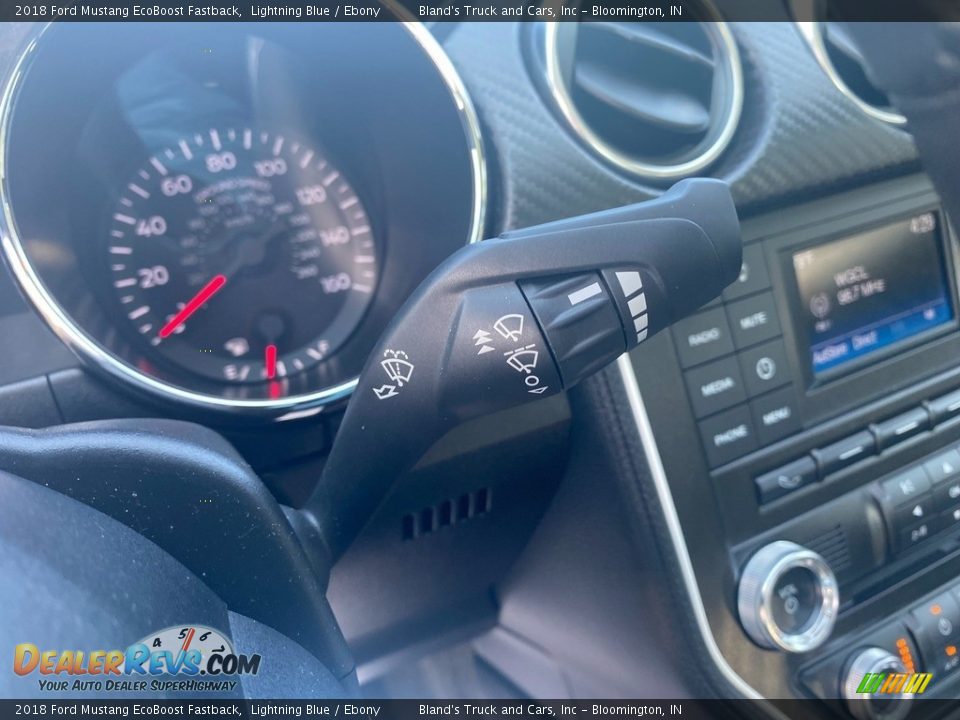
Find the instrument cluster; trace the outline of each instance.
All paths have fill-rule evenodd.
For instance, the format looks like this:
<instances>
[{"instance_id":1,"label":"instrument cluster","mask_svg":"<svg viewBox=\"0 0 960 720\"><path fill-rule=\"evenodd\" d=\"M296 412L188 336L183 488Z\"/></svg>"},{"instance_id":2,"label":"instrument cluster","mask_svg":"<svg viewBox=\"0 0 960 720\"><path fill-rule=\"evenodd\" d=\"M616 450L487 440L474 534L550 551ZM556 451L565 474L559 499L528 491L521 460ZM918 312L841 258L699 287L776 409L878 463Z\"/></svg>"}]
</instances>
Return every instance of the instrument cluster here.
<instances>
[{"instance_id":1,"label":"instrument cluster","mask_svg":"<svg viewBox=\"0 0 960 720\"><path fill-rule=\"evenodd\" d=\"M58 335L93 366L147 393L204 408L279 417L319 408L348 396L374 343L398 307L434 267L463 244L480 239L483 227L485 177L478 123L464 89L447 57L422 25L400 24L139 25L59 24L37 27L6 87L2 108L3 144L4 254L27 297Z\"/></svg>"}]
</instances>

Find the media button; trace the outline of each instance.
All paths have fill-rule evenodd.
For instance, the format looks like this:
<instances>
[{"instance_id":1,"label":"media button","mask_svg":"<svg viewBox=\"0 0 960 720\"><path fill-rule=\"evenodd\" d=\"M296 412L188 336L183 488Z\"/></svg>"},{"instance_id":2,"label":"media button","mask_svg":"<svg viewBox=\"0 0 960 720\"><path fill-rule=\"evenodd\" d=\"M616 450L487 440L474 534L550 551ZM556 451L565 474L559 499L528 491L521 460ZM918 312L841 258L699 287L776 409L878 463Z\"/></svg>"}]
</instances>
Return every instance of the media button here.
<instances>
[{"instance_id":1,"label":"media button","mask_svg":"<svg viewBox=\"0 0 960 720\"><path fill-rule=\"evenodd\" d=\"M738 365L735 358L731 356L686 372L685 378L696 417L704 417L741 403L746 399L743 383Z\"/></svg>"},{"instance_id":2,"label":"media button","mask_svg":"<svg viewBox=\"0 0 960 720\"><path fill-rule=\"evenodd\" d=\"M718 307L697 314L679 322L672 329L681 365L685 368L704 363L730 353L734 350L727 318L722 307Z\"/></svg>"},{"instance_id":3,"label":"media button","mask_svg":"<svg viewBox=\"0 0 960 720\"><path fill-rule=\"evenodd\" d=\"M777 388L789 382L790 378L785 347L782 339L778 339L739 353L738 357L748 396L753 397Z\"/></svg>"},{"instance_id":4,"label":"media button","mask_svg":"<svg viewBox=\"0 0 960 720\"><path fill-rule=\"evenodd\" d=\"M758 445L755 429L747 406L743 405L722 413L700 423L700 430L705 451L711 467L716 467L739 457L756 449Z\"/></svg>"}]
</instances>

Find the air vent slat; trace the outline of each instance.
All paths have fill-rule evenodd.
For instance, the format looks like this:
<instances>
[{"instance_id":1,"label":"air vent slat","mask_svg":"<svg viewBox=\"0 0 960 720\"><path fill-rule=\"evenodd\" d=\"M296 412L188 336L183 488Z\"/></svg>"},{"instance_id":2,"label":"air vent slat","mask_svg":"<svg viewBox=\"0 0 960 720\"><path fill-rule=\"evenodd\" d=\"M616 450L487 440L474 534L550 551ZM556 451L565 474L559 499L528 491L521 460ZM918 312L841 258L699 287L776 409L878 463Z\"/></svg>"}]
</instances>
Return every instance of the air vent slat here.
<instances>
[{"instance_id":1,"label":"air vent slat","mask_svg":"<svg viewBox=\"0 0 960 720\"><path fill-rule=\"evenodd\" d=\"M472 492L465 493L455 498L450 498L414 513L408 513L401 519L401 536L403 540L412 540L428 536L446 528L456 527L468 521L485 516L493 510L493 492L491 488L485 487Z\"/></svg>"},{"instance_id":2,"label":"air vent slat","mask_svg":"<svg viewBox=\"0 0 960 720\"><path fill-rule=\"evenodd\" d=\"M646 22L546 23L544 29L547 81L559 109L573 131L602 158L625 171L653 180L670 180L702 171L718 158L733 137L741 111L743 95L742 74L737 46L727 25L720 20L709 0L693 0L690 11L702 21L652 23Z\"/></svg>"},{"instance_id":3,"label":"air vent slat","mask_svg":"<svg viewBox=\"0 0 960 720\"><path fill-rule=\"evenodd\" d=\"M575 70L575 84L596 99L625 113L633 118L681 133L691 134L705 132L711 123L709 109L700 101L676 87L653 84L639 84L630 78L623 77L618 71L594 63L581 63Z\"/></svg>"},{"instance_id":4,"label":"air vent slat","mask_svg":"<svg viewBox=\"0 0 960 720\"><path fill-rule=\"evenodd\" d=\"M581 26L583 34L591 34L614 35L635 45L641 45L659 53L672 55L679 59L700 65L705 69L712 72L714 68L714 62L712 57L678 38L658 29L653 24L643 23L599 22L597 23L585 23Z\"/></svg>"}]
</instances>

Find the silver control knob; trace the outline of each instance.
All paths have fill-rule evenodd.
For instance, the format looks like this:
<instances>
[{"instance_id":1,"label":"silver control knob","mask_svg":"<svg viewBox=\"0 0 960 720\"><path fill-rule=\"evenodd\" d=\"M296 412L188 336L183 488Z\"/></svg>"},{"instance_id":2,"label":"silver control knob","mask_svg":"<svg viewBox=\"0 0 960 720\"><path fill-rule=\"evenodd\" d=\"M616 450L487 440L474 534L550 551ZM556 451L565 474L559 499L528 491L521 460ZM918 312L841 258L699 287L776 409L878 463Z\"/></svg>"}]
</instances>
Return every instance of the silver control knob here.
<instances>
[{"instance_id":1,"label":"silver control knob","mask_svg":"<svg viewBox=\"0 0 960 720\"><path fill-rule=\"evenodd\" d=\"M899 658L889 652L878 647L871 647L858 652L847 666L846 672L841 680L841 691L849 712L859 720L901 720L909 712L909 702L914 696L903 692L889 693L877 693L878 688L870 687L870 692L858 693L866 676L876 674L905 674L907 669Z\"/></svg>"},{"instance_id":2,"label":"silver control knob","mask_svg":"<svg viewBox=\"0 0 960 720\"><path fill-rule=\"evenodd\" d=\"M839 596L836 579L827 562L818 554L793 542L777 541L766 546L753 555L743 569L738 588L738 611L742 626L752 640L762 647L800 653L812 650L826 641L832 631L837 617Z\"/></svg>"}]
</instances>

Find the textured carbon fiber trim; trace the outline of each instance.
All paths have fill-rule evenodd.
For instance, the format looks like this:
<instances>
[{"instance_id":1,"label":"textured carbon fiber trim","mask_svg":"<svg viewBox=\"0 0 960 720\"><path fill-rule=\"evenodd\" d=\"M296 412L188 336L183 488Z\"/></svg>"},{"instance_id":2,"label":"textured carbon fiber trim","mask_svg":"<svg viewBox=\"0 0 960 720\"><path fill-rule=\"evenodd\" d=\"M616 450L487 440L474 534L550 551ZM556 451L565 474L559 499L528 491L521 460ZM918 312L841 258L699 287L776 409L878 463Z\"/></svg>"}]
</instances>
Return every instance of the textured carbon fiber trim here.
<instances>
[{"instance_id":1,"label":"textured carbon fiber trim","mask_svg":"<svg viewBox=\"0 0 960 720\"><path fill-rule=\"evenodd\" d=\"M824 74L792 23L735 23L732 27L743 57L745 76L745 102L740 127L730 147L710 173L731 182L740 208L768 206L777 201L808 199L870 180L902 174L917 167L916 151L909 135L865 115ZM532 45L531 26L502 22L461 24L447 39L446 47L477 105L492 157L493 217L496 229L520 227L645 199L659 192L657 186L645 186L618 173L583 146L568 131L530 76L537 68L525 57Z\"/></svg>"}]
</instances>

